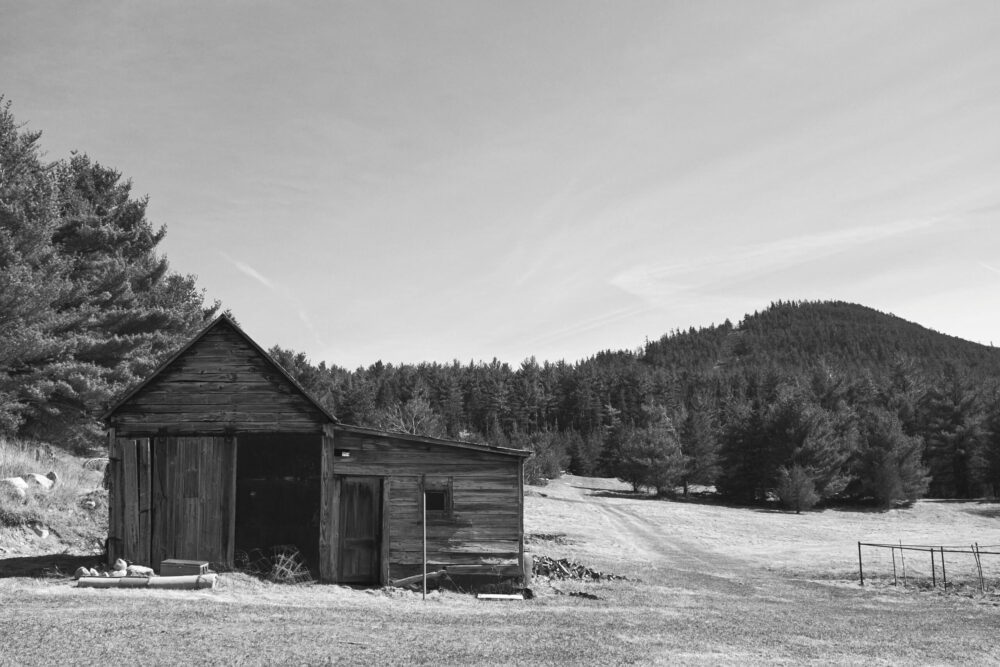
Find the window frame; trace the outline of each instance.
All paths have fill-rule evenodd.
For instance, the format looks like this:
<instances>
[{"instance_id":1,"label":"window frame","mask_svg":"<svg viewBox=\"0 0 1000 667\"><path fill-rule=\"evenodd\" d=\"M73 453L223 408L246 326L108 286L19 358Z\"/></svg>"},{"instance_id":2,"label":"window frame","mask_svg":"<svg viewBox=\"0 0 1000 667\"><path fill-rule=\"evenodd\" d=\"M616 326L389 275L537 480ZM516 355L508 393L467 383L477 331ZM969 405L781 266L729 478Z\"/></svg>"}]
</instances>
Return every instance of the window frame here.
<instances>
[{"instance_id":1,"label":"window frame","mask_svg":"<svg viewBox=\"0 0 1000 667\"><path fill-rule=\"evenodd\" d=\"M418 507L425 509L428 520L437 519L452 519L454 511L453 477L430 477L424 476L419 487ZM431 509L424 506L425 498L427 493L443 493L443 507L439 509Z\"/></svg>"}]
</instances>

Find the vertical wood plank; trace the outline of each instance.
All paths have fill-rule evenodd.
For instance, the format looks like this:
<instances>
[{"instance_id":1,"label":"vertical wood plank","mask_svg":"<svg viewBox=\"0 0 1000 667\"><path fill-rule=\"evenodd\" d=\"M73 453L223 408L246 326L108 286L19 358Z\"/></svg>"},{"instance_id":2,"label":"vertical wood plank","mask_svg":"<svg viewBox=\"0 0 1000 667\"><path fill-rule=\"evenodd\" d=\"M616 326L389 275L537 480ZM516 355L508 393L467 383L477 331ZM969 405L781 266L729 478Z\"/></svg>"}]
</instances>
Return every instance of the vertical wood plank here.
<instances>
[{"instance_id":1,"label":"vertical wood plank","mask_svg":"<svg viewBox=\"0 0 1000 667\"><path fill-rule=\"evenodd\" d=\"M197 507L199 526L196 549L196 553L203 554L197 557L216 563L222 560L219 550L224 533L221 526L225 525L228 534L228 522L222 523L221 510L217 504L226 488L221 485L220 456L222 438L203 437L199 439L196 449L199 489Z\"/></svg>"},{"instance_id":2,"label":"vertical wood plank","mask_svg":"<svg viewBox=\"0 0 1000 667\"><path fill-rule=\"evenodd\" d=\"M109 463L108 480L109 490L109 524L107 546L107 553L108 561L112 563L121 556L121 541L123 537L122 517L123 507L123 499L119 499L119 492L122 487L121 470L121 452L114 428L109 428L108 433Z\"/></svg>"},{"instance_id":3,"label":"vertical wood plank","mask_svg":"<svg viewBox=\"0 0 1000 667\"><path fill-rule=\"evenodd\" d=\"M176 496L175 481L177 474L179 451L178 438L172 437L163 439L167 445L165 457L166 464L164 470L162 503L165 511L161 529L163 554L162 559L173 558L176 552L175 527L175 516L179 510L179 500Z\"/></svg>"},{"instance_id":4,"label":"vertical wood plank","mask_svg":"<svg viewBox=\"0 0 1000 667\"><path fill-rule=\"evenodd\" d=\"M531 572L526 571L526 565L524 549L524 477L523 473L524 459L519 457L516 468L516 472L518 481L517 489L518 497L518 542L519 564L522 574L522 580L526 586L530 580Z\"/></svg>"},{"instance_id":5,"label":"vertical wood plank","mask_svg":"<svg viewBox=\"0 0 1000 667\"><path fill-rule=\"evenodd\" d=\"M175 450L176 464L173 470L173 483L172 488L168 490L168 502L173 505L173 511L171 531L171 539L173 543L173 551L168 555L172 558L187 558L189 535L192 530L192 514L188 496L190 495L189 487L190 479L187 474L188 464L188 439L184 437L177 437Z\"/></svg>"},{"instance_id":6,"label":"vertical wood plank","mask_svg":"<svg viewBox=\"0 0 1000 667\"><path fill-rule=\"evenodd\" d=\"M143 438L138 441L138 476L139 498L139 518L138 547L135 558L136 562L148 566L150 565L151 527L151 446L149 438Z\"/></svg>"},{"instance_id":7,"label":"vertical wood plank","mask_svg":"<svg viewBox=\"0 0 1000 667\"><path fill-rule=\"evenodd\" d=\"M158 572L161 563L164 558L163 530L163 524L165 516L164 500L164 476L166 472L166 450L168 445L165 438L158 437L151 440L151 457L152 461L151 478L150 555L150 561L149 566Z\"/></svg>"},{"instance_id":8,"label":"vertical wood plank","mask_svg":"<svg viewBox=\"0 0 1000 667\"><path fill-rule=\"evenodd\" d=\"M119 438L119 449L122 455L123 485L124 498L123 511L123 544L122 551L127 561L135 561L138 550L139 516L137 441L130 439Z\"/></svg>"},{"instance_id":9,"label":"vertical wood plank","mask_svg":"<svg viewBox=\"0 0 1000 667\"><path fill-rule=\"evenodd\" d=\"M228 479L228 491L224 500L224 516L228 521L225 549L226 564L229 569L235 566L236 489L237 485L237 438L234 434L226 437L226 443Z\"/></svg>"},{"instance_id":10,"label":"vertical wood plank","mask_svg":"<svg viewBox=\"0 0 1000 667\"><path fill-rule=\"evenodd\" d=\"M339 505L335 502L335 498L339 497L339 489L335 489L335 481L334 468L335 458L333 433L325 431L322 438L321 451L321 496L320 519L319 562L320 580L326 582L332 582L336 581L337 572L335 555L338 544L336 539L337 519L339 512Z\"/></svg>"},{"instance_id":11,"label":"vertical wood plank","mask_svg":"<svg viewBox=\"0 0 1000 667\"><path fill-rule=\"evenodd\" d=\"M193 537L193 549L194 557L214 562L216 561L210 534L210 514L213 510L212 501L219 496L211 493L211 482L216 479L216 458L213 450L214 438L202 437L195 440L193 450L194 458L197 462L193 472L196 477L198 490L196 500L193 504L193 509L197 514L197 529Z\"/></svg>"},{"instance_id":12,"label":"vertical wood plank","mask_svg":"<svg viewBox=\"0 0 1000 667\"><path fill-rule=\"evenodd\" d=\"M390 561L390 517L391 477L385 477L382 481L381 516L380 577L380 584L384 586L389 584L391 580Z\"/></svg>"},{"instance_id":13,"label":"vertical wood plank","mask_svg":"<svg viewBox=\"0 0 1000 667\"><path fill-rule=\"evenodd\" d=\"M338 581L340 577L340 534L341 530L340 521L341 490L342 482L341 477L335 476L331 485L331 493L332 497L331 506L330 526L331 544L329 557L333 574L333 581Z\"/></svg>"}]
</instances>

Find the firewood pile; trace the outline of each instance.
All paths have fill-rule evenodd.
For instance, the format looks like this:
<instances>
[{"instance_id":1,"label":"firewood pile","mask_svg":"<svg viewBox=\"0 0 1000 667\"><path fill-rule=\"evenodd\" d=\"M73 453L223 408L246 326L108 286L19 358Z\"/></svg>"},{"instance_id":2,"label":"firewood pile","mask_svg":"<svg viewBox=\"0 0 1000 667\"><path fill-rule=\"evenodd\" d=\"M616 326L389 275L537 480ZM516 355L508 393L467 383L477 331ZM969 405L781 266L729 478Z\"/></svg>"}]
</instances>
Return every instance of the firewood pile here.
<instances>
[{"instance_id":1,"label":"firewood pile","mask_svg":"<svg viewBox=\"0 0 1000 667\"><path fill-rule=\"evenodd\" d=\"M536 576L545 576L552 579L569 580L599 581L626 580L624 576L600 572L581 564L565 559L555 559L542 555L534 555L532 572Z\"/></svg>"}]
</instances>

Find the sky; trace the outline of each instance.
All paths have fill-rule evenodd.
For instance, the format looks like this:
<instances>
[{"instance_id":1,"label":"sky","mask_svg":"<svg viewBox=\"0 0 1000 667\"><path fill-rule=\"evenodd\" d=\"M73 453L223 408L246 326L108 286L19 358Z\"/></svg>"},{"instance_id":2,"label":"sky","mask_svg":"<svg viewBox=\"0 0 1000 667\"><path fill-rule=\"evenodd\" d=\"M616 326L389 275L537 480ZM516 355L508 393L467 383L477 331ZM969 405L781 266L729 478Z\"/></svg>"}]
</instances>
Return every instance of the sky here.
<instances>
[{"instance_id":1,"label":"sky","mask_svg":"<svg viewBox=\"0 0 1000 667\"><path fill-rule=\"evenodd\" d=\"M840 300L859 303L968 340L1000 345L1000 3L993 0L684 1L384 2L0 1L0 92L54 160L77 150L131 178L136 195L149 195L148 218L168 231L161 247L176 272L196 275L209 300L220 299L257 343L305 352L310 360L352 368L373 363L580 360L603 350L636 349L672 330L738 321L778 300Z\"/></svg>"}]
</instances>

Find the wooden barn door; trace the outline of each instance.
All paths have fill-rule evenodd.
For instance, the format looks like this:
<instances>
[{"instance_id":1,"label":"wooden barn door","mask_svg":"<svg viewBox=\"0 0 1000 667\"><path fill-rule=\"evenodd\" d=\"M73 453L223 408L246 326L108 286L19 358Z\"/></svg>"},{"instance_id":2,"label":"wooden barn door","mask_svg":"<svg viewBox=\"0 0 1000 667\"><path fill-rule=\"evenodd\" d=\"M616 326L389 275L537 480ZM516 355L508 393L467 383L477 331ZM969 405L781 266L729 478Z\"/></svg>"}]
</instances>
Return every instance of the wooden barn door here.
<instances>
[{"instance_id":1,"label":"wooden barn door","mask_svg":"<svg viewBox=\"0 0 1000 667\"><path fill-rule=\"evenodd\" d=\"M138 564L148 565L150 560L150 501L151 491L150 468L150 438L118 438L112 437L109 455L109 506L110 512L108 550L109 561L113 563L119 557Z\"/></svg>"},{"instance_id":2,"label":"wooden barn door","mask_svg":"<svg viewBox=\"0 0 1000 667\"><path fill-rule=\"evenodd\" d=\"M161 561L170 558L203 560L222 566L232 566L234 553L235 439L231 437L158 437L153 447L151 559L153 568L158 568Z\"/></svg>"},{"instance_id":3,"label":"wooden barn door","mask_svg":"<svg viewBox=\"0 0 1000 667\"><path fill-rule=\"evenodd\" d=\"M339 528L339 548L337 581L344 583L378 583L381 546L382 510L382 480L378 477L355 477L345 476L340 478Z\"/></svg>"}]
</instances>

